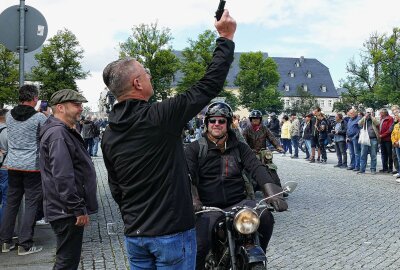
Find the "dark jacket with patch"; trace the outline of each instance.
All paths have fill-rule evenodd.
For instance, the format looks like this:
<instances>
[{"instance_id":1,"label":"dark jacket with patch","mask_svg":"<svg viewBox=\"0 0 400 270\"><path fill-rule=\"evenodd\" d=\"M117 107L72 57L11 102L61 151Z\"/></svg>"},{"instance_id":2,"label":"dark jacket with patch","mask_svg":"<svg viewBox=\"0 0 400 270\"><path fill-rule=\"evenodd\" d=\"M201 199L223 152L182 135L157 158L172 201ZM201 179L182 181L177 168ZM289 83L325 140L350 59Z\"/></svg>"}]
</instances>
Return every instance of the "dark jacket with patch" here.
<instances>
[{"instance_id":1,"label":"dark jacket with patch","mask_svg":"<svg viewBox=\"0 0 400 270\"><path fill-rule=\"evenodd\" d=\"M207 139L208 145L207 150L207 154L204 159L199 160L199 153L200 147L198 141L193 142L185 148L185 152L190 174L194 176L197 180L196 184L200 199L205 206L211 206L224 208L237 203L246 198L245 187L244 181L242 177L242 170L244 169L249 172L251 177L257 181L258 185L262 186L267 183L272 183L272 179L265 167L257 158L255 154L248 145L238 140L233 132L229 132L226 144L226 149L223 154L214 143ZM238 151L240 155L240 163L233 151Z\"/></svg>"},{"instance_id":2,"label":"dark jacket with patch","mask_svg":"<svg viewBox=\"0 0 400 270\"><path fill-rule=\"evenodd\" d=\"M77 216L96 213L98 209L96 193L97 192L96 175L94 167L90 157L83 144L83 140L79 133L74 129L70 128L57 118L50 116L46 121L40 132L40 157L39 162L40 166L43 190L43 205L45 217L48 221L52 221L72 216Z\"/></svg>"},{"instance_id":3,"label":"dark jacket with patch","mask_svg":"<svg viewBox=\"0 0 400 270\"><path fill-rule=\"evenodd\" d=\"M184 93L157 103L151 103L141 100L131 99L115 104L109 116L109 126L104 133L102 140L103 157L108 173L109 186L113 197L119 206L125 225L125 235L132 237L139 236L155 236L166 235L184 231L194 228L195 222L191 194L191 189L181 137L182 131L186 123L200 112L222 89L231 64L233 60L234 45L232 41L222 38L218 38L212 61L207 70L205 76Z\"/></svg>"}]
</instances>

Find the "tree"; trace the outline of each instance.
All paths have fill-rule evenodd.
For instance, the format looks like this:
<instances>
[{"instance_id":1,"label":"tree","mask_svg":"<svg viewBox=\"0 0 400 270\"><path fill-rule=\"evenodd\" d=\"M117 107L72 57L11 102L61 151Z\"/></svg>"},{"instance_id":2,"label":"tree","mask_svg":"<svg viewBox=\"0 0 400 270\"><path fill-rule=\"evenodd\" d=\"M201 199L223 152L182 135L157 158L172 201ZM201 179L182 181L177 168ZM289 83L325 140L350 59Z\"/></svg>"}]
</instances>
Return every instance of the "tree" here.
<instances>
[{"instance_id":1,"label":"tree","mask_svg":"<svg viewBox=\"0 0 400 270\"><path fill-rule=\"evenodd\" d=\"M394 28L391 35L385 41L383 45L383 61L382 66L381 87L378 92L379 97L382 99L387 98L390 103L395 104L399 104L400 100L400 28Z\"/></svg>"},{"instance_id":2,"label":"tree","mask_svg":"<svg viewBox=\"0 0 400 270\"><path fill-rule=\"evenodd\" d=\"M235 83L239 88L240 95L239 100L239 104L250 110L255 109L279 113L283 108L283 102L281 98L281 94L278 90L277 87L279 80L279 74L277 68L277 64L270 58L264 59L262 52L251 52L249 53L243 53L240 58L239 63L240 71L237 76Z\"/></svg>"},{"instance_id":3,"label":"tree","mask_svg":"<svg viewBox=\"0 0 400 270\"><path fill-rule=\"evenodd\" d=\"M151 97L150 102L153 102L157 100L164 100L172 94L171 86L174 75L178 68L178 59L172 51L172 48L169 44L172 39L169 28L158 29L157 21L156 23L149 25L141 24L132 28L132 34L126 41L119 44L120 50L119 54L121 59L129 56L134 58L151 71L153 89L155 94Z\"/></svg>"},{"instance_id":4,"label":"tree","mask_svg":"<svg viewBox=\"0 0 400 270\"><path fill-rule=\"evenodd\" d=\"M32 80L40 82L40 95L42 99L49 100L53 93L61 89L70 89L78 91L76 80L80 79L84 79L89 75L89 71L84 71L80 62L83 57L84 50L80 46L79 42L76 37L71 31L66 29L62 30L58 30L56 35L49 39L48 44L44 45L42 51L34 56L38 63L38 65L32 69L32 74L28 77Z\"/></svg>"},{"instance_id":5,"label":"tree","mask_svg":"<svg viewBox=\"0 0 400 270\"><path fill-rule=\"evenodd\" d=\"M310 113L312 109L316 104L317 103L314 95L313 95L309 92L305 91L302 87L298 87L297 89L297 93L295 102L287 109L285 110L287 114L294 113L299 114L303 116L304 116Z\"/></svg>"},{"instance_id":6,"label":"tree","mask_svg":"<svg viewBox=\"0 0 400 270\"><path fill-rule=\"evenodd\" d=\"M372 107L374 109L378 109L386 105L400 102L400 57L399 28L394 28L391 35L373 33L363 45L364 49L360 55L360 62L356 63L354 59L349 62L346 68L349 75L344 83L350 86L352 89L348 94L344 94L342 101L336 104L335 110L339 110L340 106L348 106L350 102L360 108Z\"/></svg>"},{"instance_id":7,"label":"tree","mask_svg":"<svg viewBox=\"0 0 400 270\"><path fill-rule=\"evenodd\" d=\"M188 89L204 76L208 66L211 62L213 57L213 52L216 46L215 41L217 39L217 35L215 31L207 30L198 36L197 40L193 40L189 39L189 46L185 48L182 52L182 58L180 64L180 69L183 74L182 80L178 83L176 90L179 93L185 92ZM224 89L220 92L219 97L226 97L225 101L230 105L233 111L237 110L238 104L238 99L231 91Z\"/></svg>"},{"instance_id":8,"label":"tree","mask_svg":"<svg viewBox=\"0 0 400 270\"><path fill-rule=\"evenodd\" d=\"M13 104L17 103L18 99L19 73L19 62L16 54L10 51L0 44L0 109L4 107L5 104Z\"/></svg>"}]
</instances>

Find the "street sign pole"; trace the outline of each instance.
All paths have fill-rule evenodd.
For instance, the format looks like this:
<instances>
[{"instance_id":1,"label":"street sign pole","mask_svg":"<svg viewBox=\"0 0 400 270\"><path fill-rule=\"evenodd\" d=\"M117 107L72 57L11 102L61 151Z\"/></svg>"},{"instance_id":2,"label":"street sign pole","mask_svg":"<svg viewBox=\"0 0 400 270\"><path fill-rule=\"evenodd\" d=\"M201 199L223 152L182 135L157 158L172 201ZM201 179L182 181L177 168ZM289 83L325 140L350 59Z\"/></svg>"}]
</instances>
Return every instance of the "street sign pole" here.
<instances>
[{"instance_id":1,"label":"street sign pole","mask_svg":"<svg viewBox=\"0 0 400 270\"><path fill-rule=\"evenodd\" d=\"M24 82L24 64L25 44L25 0L20 0L19 15L19 48L18 46L19 54L19 87L23 86Z\"/></svg>"}]
</instances>

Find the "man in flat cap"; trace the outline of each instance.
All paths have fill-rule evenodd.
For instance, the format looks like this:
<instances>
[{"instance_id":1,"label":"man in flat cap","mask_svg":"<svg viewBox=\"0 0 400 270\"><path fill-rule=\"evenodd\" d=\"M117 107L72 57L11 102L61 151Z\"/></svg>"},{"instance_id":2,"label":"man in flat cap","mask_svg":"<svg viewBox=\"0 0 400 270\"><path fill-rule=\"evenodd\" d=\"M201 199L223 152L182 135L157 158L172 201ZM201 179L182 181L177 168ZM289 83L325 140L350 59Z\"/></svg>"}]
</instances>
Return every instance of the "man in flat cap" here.
<instances>
[{"instance_id":1,"label":"man in flat cap","mask_svg":"<svg viewBox=\"0 0 400 270\"><path fill-rule=\"evenodd\" d=\"M45 217L50 224L57 237L56 261L53 269L77 269L79 264L82 246L84 227L89 224L89 215L97 212L98 208L96 193L96 173L90 157L84 146L83 139L75 128L76 122L80 120L80 116L83 110L82 103L87 101L80 93L69 89L62 89L52 95L50 102L53 113L45 123L40 132L40 167L42 174L44 200L43 204Z\"/></svg>"}]
</instances>

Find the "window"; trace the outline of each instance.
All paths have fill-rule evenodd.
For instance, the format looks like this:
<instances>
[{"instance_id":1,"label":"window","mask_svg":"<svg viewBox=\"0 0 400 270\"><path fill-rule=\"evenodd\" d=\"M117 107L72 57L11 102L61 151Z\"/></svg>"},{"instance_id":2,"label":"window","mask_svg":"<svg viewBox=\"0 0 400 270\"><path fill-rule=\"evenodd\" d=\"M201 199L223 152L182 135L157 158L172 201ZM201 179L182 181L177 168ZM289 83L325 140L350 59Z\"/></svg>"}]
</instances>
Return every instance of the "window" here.
<instances>
[{"instance_id":1,"label":"window","mask_svg":"<svg viewBox=\"0 0 400 270\"><path fill-rule=\"evenodd\" d=\"M284 86L285 91L289 91L290 89L289 88L289 84L285 83Z\"/></svg>"},{"instance_id":2,"label":"window","mask_svg":"<svg viewBox=\"0 0 400 270\"><path fill-rule=\"evenodd\" d=\"M295 74L294 71L290 71L289 74L289 76L293 78L294 76L295 78Z\"/></svg>"},{"instance_id":3,"label":"window","mask_svg":"<svg viewBox=\"0 0 400 270\"><path fill-rule=\"evenodd\" d=\"M332 100L328 100L328 106L331 107L332 107Z\"/></svg>"},{"instance_id":4,"label":"window","mask_svg":"<svg viewBox=\"0 0 400 270\"><path fill-rule=\"evenodd\" d=\"M298 61L296 61L295 64L296 67L300 67L300 62Z\"/></svg>"},{"instance_id":5,"label":"window","mask_svg":"<svg viewBox=\"0 0 400 270\"><path fill-rule=\"evenodd\" d=\"M308 91L308 87L307 84L303 84L302 87L304 91Z\"/></svg>"},{"instance_id":6,"label":"window","mask_svg":"<svg viewBox=\"0 0 400 270\"><path fill-rule=\"evenodd\" d=\"M290 106L290 103L288 99L286 100L285 101L285 106L288 107Z\"/></svg>"},{"instance_id":7,"label":"window","mask_svg":"<svg viewBox=\"0 0 400 270\"><path fill-rule=\"evenodd\" d=\"M306 74L307 78L312 78L312 75L310 71L309 70Z\"/></svg>"},{"instance_id":8,"label":"window","mask_svg":"<svg viewBox=\"0 0 400 270\"><path fill-rule=\"evenodd\" d=\"M320 102L320 107L325 107L325 102L326 101L322 100Z\"/></svg>"},{"instance_id":9,"label":"window","mask_svg":"<svg viewBox=\"0 0 400 270\"><path fill-rule=\"evenodd\" d=\"M322 92L326 92L326 85L321 85L321 90Z\"/></svg>"}]
</instances>

